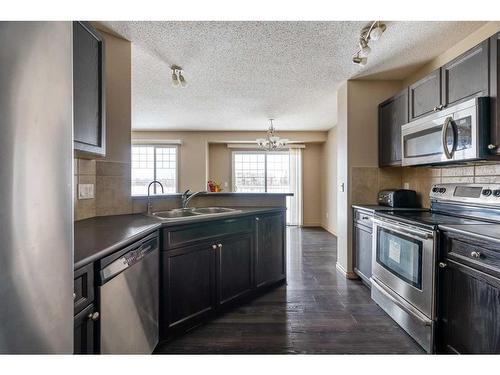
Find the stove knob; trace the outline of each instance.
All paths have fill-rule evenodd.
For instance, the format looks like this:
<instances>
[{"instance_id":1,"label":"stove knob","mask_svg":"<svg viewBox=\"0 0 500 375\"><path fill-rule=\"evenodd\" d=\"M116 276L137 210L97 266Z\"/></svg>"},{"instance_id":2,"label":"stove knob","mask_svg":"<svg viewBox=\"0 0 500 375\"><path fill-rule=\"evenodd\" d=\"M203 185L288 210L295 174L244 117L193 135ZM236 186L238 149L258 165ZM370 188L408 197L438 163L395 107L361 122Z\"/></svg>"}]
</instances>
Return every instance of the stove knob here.
<instances>
[{"instance_id":1,"label":"stove knob","mask_svg":"<svg viewBox=\"0 0 500 375\"><path fill-rule=\"evenodd\" d=\"M494 190L493 193L494 196L496 197L500 197L500 190Z\"/></svg>"},{"instance_id":2,"label":"stove knob","mask_svg":"<svg viewBox=\"0 0 500 375\"><path fill-rule=\"evenodd\" d=\"M440 188L439 189L439 193L443 193L442 194L446 192L446 188L442 187Z\"/></svg>"},{"instance_id":3,"label":"stove knob","mask_svg":"<svg viewBox=\"0 0 500 375\"><path fill-rule=\"evenodd\" d=\"M489 189L485 189L482 191L482 195L486 196L490 196L492 193L493 192Z\"/></svg>"},{"instance_id":4,"label":"stove knob","mask_svg":"<svg viewBox=\"0 0 500 375\"><path fill-rule=\"evenodd\" d=\"M432 190L433 193L438 193L439 189L437 187L433 187Z\"/></svg>"}]
</instances>

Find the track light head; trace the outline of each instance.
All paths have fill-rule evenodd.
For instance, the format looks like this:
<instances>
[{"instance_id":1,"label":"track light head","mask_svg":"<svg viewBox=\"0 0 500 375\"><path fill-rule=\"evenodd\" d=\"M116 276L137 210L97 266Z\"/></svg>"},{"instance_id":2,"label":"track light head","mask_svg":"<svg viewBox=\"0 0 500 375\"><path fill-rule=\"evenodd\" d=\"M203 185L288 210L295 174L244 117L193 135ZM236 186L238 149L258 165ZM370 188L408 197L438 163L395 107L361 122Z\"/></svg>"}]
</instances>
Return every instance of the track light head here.
<instances>
[{"instance_id":1,"label":"track light head","mask_svg":"<svg viewBox=\"0 0 500 375\"><path fill-rule=\"evenodd\" d=\"M172 86L174 87L178 87L180 85L180 81L178 76L177 71L176 69L172 69Z\"/></svg>"},{"instance_id":2,"label":"track light head","mask_svg":"<svg viewBox=\"0 0 500 375\"><path fill-rule=\"evenodd\" d=\"M368 45L367 41L365 39L361 38L359 42L359 49L360 47L359 56L362 57L366 57L370 54L371 50L371 49Z\"/></svg>"},{"instance_id":3,"label":"track light head","mask_svg":"<svg viewBox=\"0 0 500 375\"><path fill-rule=\"evenodd\" d=\"M369 38L376 41L377 40L378 40L386 29L386 25L377 21L377 25L374 27L372 29L369 35Z\"/></svg>"},{"instance_id":4,"label":"track light head","mask_svg":"<svg viewBox=\"0 0 500 375\"><path fill-rule=\"evenodd\" d=\"M182 70L179 70L178 73L178 77L181 87L185 87L187 86L187 82L185 78L182 73Z\"/></svg>"},{"instance_id":5,"label":"track light head","mask_svg":"<svg viewBox=\"0 0 500 375\"><path fill-rule=\"evenodd\" d=\"M362 57L358 55L354 56L353 55L352 61L353 63L361 66L365 66L367 63L367 59L366 57Z\"/></svg>"}]
</instances>

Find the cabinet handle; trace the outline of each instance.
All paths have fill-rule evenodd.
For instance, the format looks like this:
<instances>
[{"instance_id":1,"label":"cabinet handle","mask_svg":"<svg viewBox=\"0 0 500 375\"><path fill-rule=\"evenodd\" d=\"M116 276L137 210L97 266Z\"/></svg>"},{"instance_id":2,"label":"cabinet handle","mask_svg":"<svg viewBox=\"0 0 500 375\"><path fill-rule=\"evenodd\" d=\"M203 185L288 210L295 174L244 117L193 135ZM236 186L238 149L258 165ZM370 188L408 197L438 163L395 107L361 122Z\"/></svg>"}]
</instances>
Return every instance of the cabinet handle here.
<instances>
[{"instance_id":1,"label":"cabinet handle","mask_svg":"<svg viewBox=\"0 0 500 375\"><path fill-rule=\"evenodd\" d=\"M362 216L363 221L364 220L368 220L370 218L367 216Z\"/></svg>"},{"instance_id":2,"label":"cabinet handle","mask_svg":"<svg viewBox=\"0 0 500 375\"><path fill-rule=\"evenodd\" d=\"M100 316L99 312L93 312L95 313L91 313L88 315L88 319L93 321L97 321L98 320Z\"/></svg>"},{"instance_id":3,"label":"cabinet handle","mask_svg":"<svg viewBox=\"0 0 500 375\"><path fill-rule=\"evenodd\" d=\"M212 245L212 249L215 250L217 249L217 245L213 244L215 245Z\"/></svg>"},{"instance_id":4,"label":"cabinet handle","mask_svg":"<svg viewBox=\"0 0 500 375\"><path fill-rule=\"evenodd\" d=\"M447 266L447 264L443 262L439 262L438 264L440 268L446 268Z\"/></svg>"},{"instance_id":5,"label":"cabinet handle","mask_svg":"<svg viewBox=\"0 0 500 375\"><path fill-rule=\"evenodd\" d=\"M489 150L493 150L497 149L497 145L491 144L489 144L488 147Z\"/></svg>"},{"instance_id":6,"label":"cabinet handle","mask_svg":"<svg viewBox=\"0 0 500 375\"><path fill-rule=\"evenodd\" d=\"M472 251L470 255L471 255L471 257L478 259L481 257L481 253L478 251Z\"/></svg>"}]
</instances>

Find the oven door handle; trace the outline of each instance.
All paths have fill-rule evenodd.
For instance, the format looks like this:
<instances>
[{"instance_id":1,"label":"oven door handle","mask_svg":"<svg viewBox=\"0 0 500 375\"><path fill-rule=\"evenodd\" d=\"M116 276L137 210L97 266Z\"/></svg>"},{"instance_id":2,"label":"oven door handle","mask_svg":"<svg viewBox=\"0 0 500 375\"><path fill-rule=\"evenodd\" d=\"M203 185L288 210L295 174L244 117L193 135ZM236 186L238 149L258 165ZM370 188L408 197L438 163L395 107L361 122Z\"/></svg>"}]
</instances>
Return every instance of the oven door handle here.
<instances>
[{"instance_id":1,"label":"oven door handle","mask_svg":"<svg viewBox=\"0 0 500 375\"><path fill-rule=\"evenodd\" d=\"M451 159L453 158L453 154L455 147L455 132L453 126L453 118L450 116L448 116L445 121L442 128L442 144L444 153L447 159ZM447 136L447 132L450 125L452 126L453 144L452 148L453 146L451 153L448 147Z\"/></svg>"},{"instance_id":2,"label":"oven door handle","mask_svg":"<svg viewBox=\"0 0 500 375\"><path fill-rule=\"evenodd\" d=\"M410 228L406 226L401 226L396 223L391 222L384 220L383 220L376 218L372 218L372 222L376 224L394 229L400 233L404 234L409 233L423 239L429 239L434 237L432 233L428 232L421 231L413 228Z\"/></svg>"},{"instance_id":3,"label":"oven door handle","mask_svg":"<svg viewBox=\"0 0 500 375\"><path fill-rule=\"evenodd\" d=\"M378 292L382 293L385 297L389 299L400 308L412 316L426 326L431 326L433 322L422 313L416 309L408 306L399 300L395 297L388 291L387 291L385 286L380 282L373 277L371 279L373 286L377 288Z\"/></svg>"}]
</instances>

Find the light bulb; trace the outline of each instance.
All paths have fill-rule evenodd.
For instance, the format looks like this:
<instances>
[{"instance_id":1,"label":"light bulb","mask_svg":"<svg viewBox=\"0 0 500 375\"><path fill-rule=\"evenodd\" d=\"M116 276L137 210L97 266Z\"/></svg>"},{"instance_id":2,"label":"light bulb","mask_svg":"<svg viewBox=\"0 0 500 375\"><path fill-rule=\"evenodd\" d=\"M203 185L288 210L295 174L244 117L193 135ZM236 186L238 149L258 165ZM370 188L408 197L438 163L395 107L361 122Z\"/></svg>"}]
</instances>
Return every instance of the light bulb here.
<instances>
[{"instance_id":1,"label":"light bulb","mask_svg":"<svg viewBox=\"0 0 500 375\"><path fill-rule=\"evenodd\" d=\"M376 27L371 30L370 35L369 34L370 39L375 40L375 41L379 39L385 30L387 25L379 23Z\"/></svg>"},{"instance_id":2,"label":"light bulb","mask_svg":"<svg viewBox=\"0 0 500 375\"><path fill-rule=\"evenodd\" d=\"M367 43L364 39L361 39L359 43L360 50L359 55L361 57L366 57L370 54L371 50Z\"/></svg>"},{"instance_id":3,"label":"light bulb","mask_svg":"<svg viewBox=\"0 0 500 375\"><path fill-rule=\"evenodd\" d=\"M179 80L179 78L176 71L174 70L172 70L172 86L174 87L178 87L180 83Z\"/></svg>"},{"instance_id":4,"label":"light bulb","mask_svg":"<svg viewBox=\"0 0 500 375\"><path fill-rule=\"evenodd\" d=\"M187 86L187 82L182 74L182 70L181 72L180 70L178 76L180 84L182 87L186 87Z\"/></svg>"}]
</instances>

